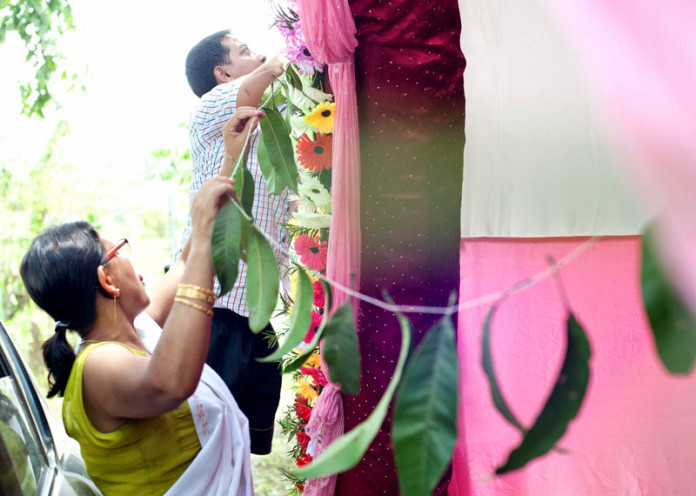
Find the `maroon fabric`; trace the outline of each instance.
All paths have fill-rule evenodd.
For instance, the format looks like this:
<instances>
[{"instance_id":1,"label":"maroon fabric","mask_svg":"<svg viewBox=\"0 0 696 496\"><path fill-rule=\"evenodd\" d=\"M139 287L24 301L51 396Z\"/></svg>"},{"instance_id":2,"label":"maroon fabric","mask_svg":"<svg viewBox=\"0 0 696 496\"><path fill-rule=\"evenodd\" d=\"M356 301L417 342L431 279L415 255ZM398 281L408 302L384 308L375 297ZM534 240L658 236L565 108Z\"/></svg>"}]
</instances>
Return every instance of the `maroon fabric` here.
<instances>
[{"instance_id":1,"label":"maroon fabric","mask_svg":"<svg viewBox=\"0 0 696 496\"><path fill-rule=\"evenodd\" d=\"M460 21L457 0L353 0L351 6L357 27L359 44L355 52L356 76L361 142L361 196L362 253L361 291L381 299L383 289L399 304L447 306L449 293L457 290L459 282L459 253L464 111L463 79L464 59L459 47ZM364 304L360 306L359 331L363 367L360 395L344 397L346 431L363 421L374 409L391 377L400 347L400 331L395 315ZM338 478L336 494L348 496L368 494L399 494L390 437L391 409L389 416L361 463ZM410 314L416 343L439 317ZM444 492L448 476L438 490Z\"/></svg>"}]
</instances>

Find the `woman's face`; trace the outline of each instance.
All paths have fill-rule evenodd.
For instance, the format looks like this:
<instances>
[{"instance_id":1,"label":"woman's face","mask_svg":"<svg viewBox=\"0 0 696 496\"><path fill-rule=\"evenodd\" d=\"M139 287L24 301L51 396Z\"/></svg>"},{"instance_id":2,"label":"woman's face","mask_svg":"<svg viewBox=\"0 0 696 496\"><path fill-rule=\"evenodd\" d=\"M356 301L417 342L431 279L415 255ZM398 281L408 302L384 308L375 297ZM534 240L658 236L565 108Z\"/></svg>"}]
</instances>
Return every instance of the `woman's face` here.
<instances>
[{"instance_id":1,"label":"woman's face","mask_svg":"<svg viewBox=\"0 0 696 496\"><path fill-rule=\"evenodd\" d=\"M112 278L113 285L120 290L119 301L124 309L134 317L140 313L149 305L150 301L145 290L145 284L142 275L136 273L130 261L125 254L124 249L118 249L104 265L105 269ZM118 245L108 239L100 235L100 239L108 254Z\"/></svg>"}]
</instances>

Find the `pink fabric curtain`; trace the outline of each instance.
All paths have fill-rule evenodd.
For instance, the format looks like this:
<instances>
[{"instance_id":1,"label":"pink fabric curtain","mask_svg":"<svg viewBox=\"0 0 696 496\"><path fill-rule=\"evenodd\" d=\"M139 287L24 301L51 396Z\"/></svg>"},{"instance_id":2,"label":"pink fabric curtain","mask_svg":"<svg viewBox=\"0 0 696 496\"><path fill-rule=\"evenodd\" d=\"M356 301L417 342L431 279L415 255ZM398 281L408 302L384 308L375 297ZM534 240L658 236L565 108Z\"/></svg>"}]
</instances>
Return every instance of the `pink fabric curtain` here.
<instances>
[{"instance_id":1,"label":"pink fabric curtain","mask_svg":"<svg viewBox=\"0 0 696 496\"><path fill-rule=\"evenodd\" d=\"M332 180L332 215L327 265L327 277L351 289L359 289L360 259L360 161L359 136L353 55L357 43L355 25L347 0L297 0L300 17L308 48L314 57L327 63L330 81L337 106L334 121ZM344 432L344 419L340 392L334 384L328 384L318 399L306 430L312 439L315 457L327 446ZM334 494L336 476L307 481L304 493L310 496ZM346 301L347 294L334 290L334 308ZM326 365L322 360L322 367L327 371Z\"/></svg>"},{"instance_id":2,"label":"pink fabric curtain","mask_svg":"<svg viewBox=\"0 0 696 496\"><path fill-rule=\"evenodd\" d=\"M673 277L692 308L696 310L696 226L693 216L696 208L696 142L694 138L696 126L696 3L690 0L670 0L663 2L621 0L611 1L595 0L581 1L562 0L548 3L550 9L554 12L562 30L566 32L605 102L608 118L614 124L617 138L630 158L631 174L642 180L644 201L656 203L661 208L660 239L666 251L664 261L670 265Z\"/></svg>"},{"instance_id":3,"label":"pink fabric curtain","mask_svg":"<svg viewBox=\"0 0 696 496\"><path fill-rule=\"evenodd\" d=\"M459 312L459 344L461 388L460 437L454 456L454 472L449 494L461 496L579 496L633 495L654 496L691 494L696 483L692 454L696 451L696 429L692 426L696 404L696 384L693 379L669 375L659 362L643 308L639 284L640 240L638 236L603 238L559 270L573 312L587 333L592 348L590 384L580 413L558 445L568 452L552 452L517 471L496 478L494 471L521 440L519 432L508 424L494 408L481 363L481 340L483 320L489 304ZM523 424L530 427L549 393L560 368L565 345L564 328L566 313L554 278L549 278L512 296L500 305L491 329L493 363L506 400ZM548 267L547 254L559 260L583 242L584 238L504 239L462 239L461 264L462 274L461 301L504 290Z\"/></svg>"}]
</instances>

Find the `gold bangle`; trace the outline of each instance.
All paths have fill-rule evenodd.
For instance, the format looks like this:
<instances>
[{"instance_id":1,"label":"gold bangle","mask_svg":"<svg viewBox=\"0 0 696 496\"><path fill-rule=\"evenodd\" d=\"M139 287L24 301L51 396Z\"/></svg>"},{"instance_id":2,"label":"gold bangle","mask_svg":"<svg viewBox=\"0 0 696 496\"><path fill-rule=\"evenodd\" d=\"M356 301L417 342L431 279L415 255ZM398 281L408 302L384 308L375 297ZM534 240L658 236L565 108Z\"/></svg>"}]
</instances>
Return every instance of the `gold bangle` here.
<instances>
[{"instance_id":1,"label":"gold bangle","mask_svg":"<svg viewBox=\"0 0 696 496\"><path fill-rule=\"evenodd\" d=\"M211 290L203 287L192 284L184 283L179 283L177 288L188 288L197 290L203 293L213 297L217 298L220 296Z\"/></svg>"},{"instance_id":2,"label":"gold bangle","mask_svg":"<svg viewBox=\"0 0 696 496\"><path fill-rule=\"evenodd\" d=\"M178 286L175 296L178 296L191 298L204 301L210 304L214 303L216 299L214 295L210 295L202 292L200 290L188 287L184 287Z\"/></svg>"},{"instance_id":3,"label":"gold bangle","mask_svg":"<svg viewBox=\"0 0 696 496\"><path fill-rule=\"evenodd\" d=\"M188 306L204 313L210 317L212 317L213 313L212 309L203 306L182 298L177 297L173 298L175 303L180 303L184 305Z\"/></svg>"}]
</instances>

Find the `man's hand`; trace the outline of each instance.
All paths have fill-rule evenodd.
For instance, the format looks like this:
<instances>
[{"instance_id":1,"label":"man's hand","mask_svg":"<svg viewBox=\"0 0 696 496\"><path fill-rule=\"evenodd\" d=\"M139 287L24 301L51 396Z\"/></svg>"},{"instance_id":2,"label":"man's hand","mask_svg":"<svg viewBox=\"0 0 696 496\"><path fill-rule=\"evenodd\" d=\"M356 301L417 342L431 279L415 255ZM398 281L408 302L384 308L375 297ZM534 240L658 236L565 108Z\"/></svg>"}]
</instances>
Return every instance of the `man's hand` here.
<instances>
[{"instance_id":1,"label":"man's hand","mask_svg":"<svg viewBox=\"0 0 696 496\"><path fill-rule=\"evenodd\" d=\"M239 91L237 103L239 107L246 106L258 107L260 105L262 96L267 87L276 79L283 75L286 63L283 58L279 56L275 56L265 62L242 80Z\"/></svg>"}]
</instances>

